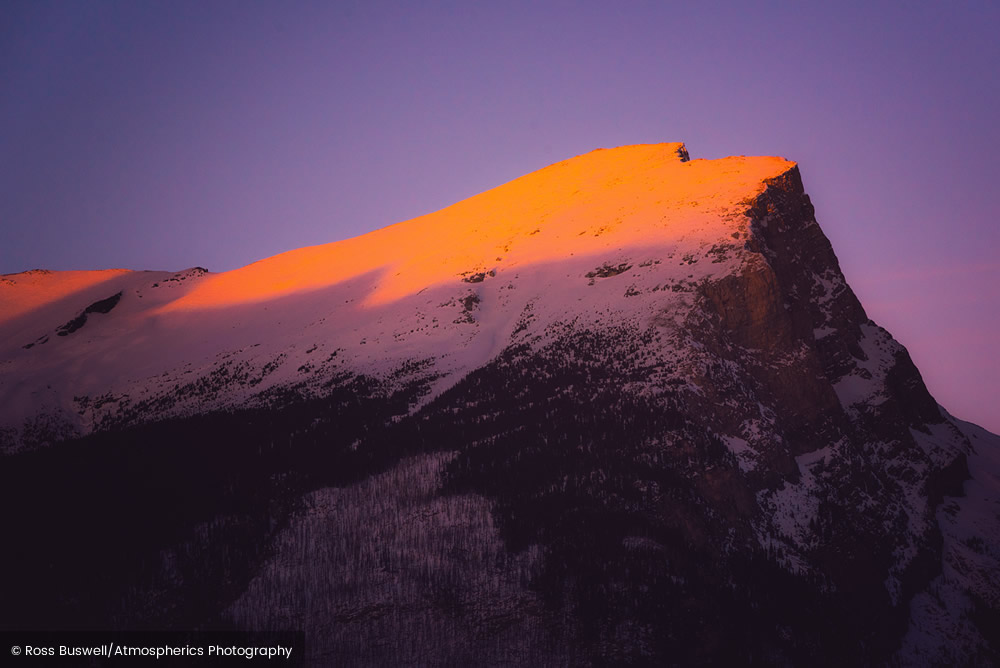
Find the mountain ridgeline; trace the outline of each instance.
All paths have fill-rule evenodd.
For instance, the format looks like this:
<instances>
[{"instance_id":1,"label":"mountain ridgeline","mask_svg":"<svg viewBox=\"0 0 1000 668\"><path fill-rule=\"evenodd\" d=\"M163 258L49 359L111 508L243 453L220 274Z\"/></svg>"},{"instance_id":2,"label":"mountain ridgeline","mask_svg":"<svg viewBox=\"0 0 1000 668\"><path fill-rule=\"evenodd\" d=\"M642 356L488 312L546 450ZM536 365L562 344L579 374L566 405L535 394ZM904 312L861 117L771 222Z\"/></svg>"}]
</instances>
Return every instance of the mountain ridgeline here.
<instances>
[{"instance_id":1,"label":"mountain ridgeline","mask_svg":"<svg viewBox=\"0 0 1000 668\"><path fill-rule=\"evenodd\" d=\"M793 163L777 158L690 159L682 143L599 150L546 168L437 212L343 242L292 251L231 272L31 272L0 277L0 430L3 531L14 540L2 550L0 624L9 629L303 629L310 665L996 665L1000 653L1000 438L951 416L932 398L905 349L870 319L844 279Z\"/></svg>"}]
</instances>

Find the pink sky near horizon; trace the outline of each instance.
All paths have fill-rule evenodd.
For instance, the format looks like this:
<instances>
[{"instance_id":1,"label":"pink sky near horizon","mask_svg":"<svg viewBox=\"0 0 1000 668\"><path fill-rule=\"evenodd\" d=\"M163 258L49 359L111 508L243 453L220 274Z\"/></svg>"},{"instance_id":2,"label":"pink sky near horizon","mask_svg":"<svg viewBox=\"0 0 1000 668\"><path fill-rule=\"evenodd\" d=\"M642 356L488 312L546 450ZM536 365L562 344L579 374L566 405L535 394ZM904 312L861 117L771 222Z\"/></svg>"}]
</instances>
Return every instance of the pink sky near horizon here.
<instances>
[{"instance_id":1,"label":"pink sky near horizon","mask_svg":"<svg viewBox=\"0 0 1000 668\"><path fill-rule=\"evenodd\" d=\"M821 223L869 316L907 346L935 398L956 416L1000 433L1000 359L992 344L1000 319L1000 271L995 257L1000 98L995 70L1000 58L1000 7L990 2L934 3L695 3L391 3L94 2L85 3L9 1L0 12L0 274L42 268L232 269L290 249L347 238L446 206L554 162L601 147L683 140L694 158L776 154L798 162Z\"/></svg>"}]
</instances>

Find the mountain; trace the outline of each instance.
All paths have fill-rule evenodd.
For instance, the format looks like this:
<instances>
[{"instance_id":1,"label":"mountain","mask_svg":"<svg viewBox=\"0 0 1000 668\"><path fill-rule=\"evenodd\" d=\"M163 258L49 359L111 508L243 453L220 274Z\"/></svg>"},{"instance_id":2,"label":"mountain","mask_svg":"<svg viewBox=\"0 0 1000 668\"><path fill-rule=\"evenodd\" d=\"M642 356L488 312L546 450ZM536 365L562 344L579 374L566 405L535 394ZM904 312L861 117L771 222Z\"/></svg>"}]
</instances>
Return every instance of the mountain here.
<instances>
[{"instance_id":1,"label":"mountain","mask_svg":"<svg viewBox=\"0 0 1000 668\"><path fill-rule=\"evenodd\" d=\"M30 272L0 277L0 482L6 535L23 537L3 551L3 628L292 628L306 631L310 663L346 665L767 665L996 664L1000 657L1000 437L952 417L933 400L905 349L869 318L846 282L793 163L779 158L690 159L682 143L604 149L561 162L431 214L348 240L287 252L230 272Z\"/></svg>"}]
</instances>

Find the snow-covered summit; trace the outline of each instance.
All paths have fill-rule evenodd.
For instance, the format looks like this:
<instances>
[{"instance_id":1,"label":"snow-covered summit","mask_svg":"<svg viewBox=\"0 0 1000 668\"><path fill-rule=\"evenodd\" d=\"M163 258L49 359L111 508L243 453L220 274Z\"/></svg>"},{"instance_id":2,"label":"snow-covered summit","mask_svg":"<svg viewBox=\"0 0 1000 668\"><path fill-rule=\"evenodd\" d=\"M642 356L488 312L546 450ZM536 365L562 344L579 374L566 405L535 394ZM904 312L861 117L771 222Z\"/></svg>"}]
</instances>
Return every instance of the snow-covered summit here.
<instances>
[{"instance_id":1,"label":"snow-covered summit","mask_svg":"<svg viewBox=\"0 0 1000 668\"><path fill-rule=\"evenodd\" d=\"M175 273L124 270L8 275L0 285L0 399L5 407L0 422L10 430L34 412L46 413L64 425L59 434L89 429L94 420L73 403L75 397L101 395L143 395L169 391L180 375L210 372L223 356L263 368L280 356L284 367L264 384L299 382L296 369L315 359L305 350L338 351L369 372L415 357L437 357L450 378L481 364L500 351L530 304L536 321L562 318L579 309L586 320L623 310L635 317L652 308L649 297L620 301L625 291L648 294L671 285L688 285L728 271L741 262L734 253L748 238L747 204L764 189L766 181L794 168L794 164L778 158L734 158L686 161L683 144L651 144L596 151L554 164L439 211L343 241L286 252L229 272L213 274L197 268ZM57 336L61 328L95 303L120 293L120 302L68 336Z\"/></svg>"}]
</instances>

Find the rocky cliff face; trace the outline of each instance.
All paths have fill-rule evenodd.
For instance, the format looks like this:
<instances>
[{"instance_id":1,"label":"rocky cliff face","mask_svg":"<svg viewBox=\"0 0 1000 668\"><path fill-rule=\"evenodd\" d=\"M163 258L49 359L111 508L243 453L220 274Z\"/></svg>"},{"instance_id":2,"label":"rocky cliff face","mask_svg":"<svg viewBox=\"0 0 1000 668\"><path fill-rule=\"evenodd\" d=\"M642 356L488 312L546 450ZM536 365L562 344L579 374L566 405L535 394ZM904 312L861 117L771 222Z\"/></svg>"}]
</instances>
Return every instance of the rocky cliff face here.
<instances>
[{"instance_id":1,"label":"rocky cliff face","mask_svg":"<svg viewBox=\"0 0 1000 668\"><path fill-rule=\"evenodd\" d=\"M1000 443L996 437L951 418L934 403L904 348L870 320L845 281L793 163L772 159L689 160L681 144L605 150L563 162L437 213L353 241L265 260L232 277L195 272L74 278L82 287L0 326L26 340L0 367L5 394L34 397L5 410L8 450L0 476L4 503L26 510L8 517L6 531L30 538L4 555L4 625L25 627L213 625L305 629L313 664L333 656L346 665L554 665L990 663L997 660L995 622L1000 605ZM87 326L41 344L43 336L84 312ZM114 294L113 310L87 309ZM150 362L150 345L167 362ZM102 380L99 365L116 369Z\"/></svg>"}]
</instances>

